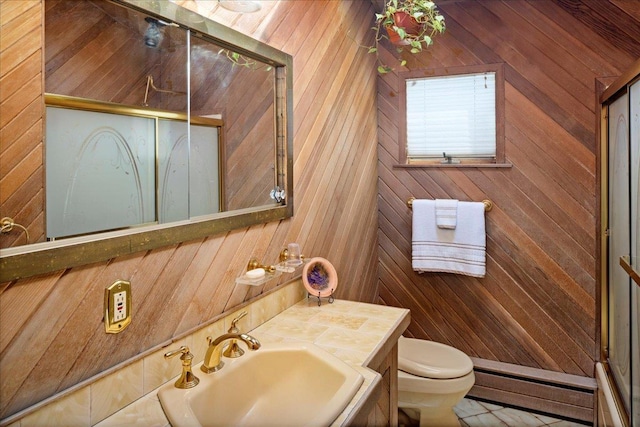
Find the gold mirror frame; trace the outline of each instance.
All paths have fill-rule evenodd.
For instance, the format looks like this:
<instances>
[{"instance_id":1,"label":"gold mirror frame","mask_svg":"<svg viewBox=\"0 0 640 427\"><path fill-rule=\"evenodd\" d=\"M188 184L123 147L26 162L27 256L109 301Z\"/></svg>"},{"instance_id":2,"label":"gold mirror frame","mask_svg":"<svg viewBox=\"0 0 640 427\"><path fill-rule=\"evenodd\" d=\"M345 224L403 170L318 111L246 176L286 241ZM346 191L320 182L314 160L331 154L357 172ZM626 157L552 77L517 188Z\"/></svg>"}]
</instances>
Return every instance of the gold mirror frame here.
<instances>
[{"instance_id":1,"label":"gold mirror frame","mask_svg":"<svg viewBox=\"0 0 640 427\"><path fill-rule=\"evenodd\" d=\"M278 186L286 188L285 204L273 207L251 208L215 214L202 219L184 221L99 234L0 250L0 283L107 260L125 255L194 240L252 225L285 219L293 216L293 95L292 56L230 28L169 2L126 0L110 0L164 20L169 20L227 49L269 64L276 69L275 94L276 146Z\"/></svg>"}]
</instances>

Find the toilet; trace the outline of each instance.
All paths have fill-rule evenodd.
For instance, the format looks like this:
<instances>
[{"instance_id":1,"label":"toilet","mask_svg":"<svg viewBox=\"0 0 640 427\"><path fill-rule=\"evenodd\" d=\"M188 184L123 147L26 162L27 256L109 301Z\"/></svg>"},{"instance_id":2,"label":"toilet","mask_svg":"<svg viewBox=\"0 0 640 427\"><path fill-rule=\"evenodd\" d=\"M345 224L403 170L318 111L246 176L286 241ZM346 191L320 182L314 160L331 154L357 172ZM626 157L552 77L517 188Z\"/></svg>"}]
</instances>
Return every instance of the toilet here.
<instances>
[{"instance_id":1,"label":"toilet","mask_svg":"<svg viewBox=\"0 0 640 427\"><path fill-rule=\"evenodd\" d=\"M420 421L420 426L452 426L459 427L458 419L453 411L453 407L462 400L475 383L472 360L460 350L447 345L431 341L410 338L400 337L398 344L398 407L412 419Z\"/></svg>"}]
</instances>

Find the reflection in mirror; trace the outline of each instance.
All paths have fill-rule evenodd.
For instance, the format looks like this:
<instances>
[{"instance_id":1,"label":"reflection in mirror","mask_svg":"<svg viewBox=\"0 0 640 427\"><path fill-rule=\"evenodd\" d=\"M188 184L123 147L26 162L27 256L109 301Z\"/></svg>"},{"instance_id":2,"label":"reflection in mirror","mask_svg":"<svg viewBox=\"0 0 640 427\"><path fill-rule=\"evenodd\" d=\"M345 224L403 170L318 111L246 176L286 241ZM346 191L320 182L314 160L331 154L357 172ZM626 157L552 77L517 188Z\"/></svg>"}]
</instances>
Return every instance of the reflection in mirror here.
<instances>
[{"instance_id":1,"label":"reflection in mirror","mask_svg":"<svg viewBox=\"0 0 640 427\"><path fill-rule=\"evenodd\" d=\"M48 95L46 99L47 109L46 137L47 145L46 168L46 196L47 239L53 239L155 223L167 223L220 212L222 204L220 198L222 184L220 159L222 120L197 118L187 127L186 116L80 99Z\"/></svg>"},{"instance_id":2,"label":"reflection in mirror","mask_svg":"<svg viewBox=\"0 0 640 427\"><path fill-rule=\"evenodd\" d=\"M115 0L45 0L45 90L48 94L45 125L46 203L43 196L2 212L32 230L30 244L23 248L26 239L18 233L0 234L0 280L8 280L107 259L128 253L180 242L257 223L287 218L292 215L292 145L291 134L292 92L291 57L279 51L170 2ZM99 125L125 128L111 135L109 145L87 144L72 156L68 146L71 140L85 141L95 128L80 131L71 120L87 125L83 114L92 115ZM123 145L112 136L129 129L135 120L145 137ZM117 206L104 219L91 212L83 213L64 204L68 200L103 210L107 206ZM77 218L83 216L95 223L57 232L53 223L80 223ZM60 189L49 174L57 168L68 172ZM56 148L52 132L66 133L63 152ZM134 187L134 193L119 192L125 181ZM118 168L121 177L97 175ZM87 200L78 197L82 186L91 197ZM283 191L283 198L272 197L276 188ZM46 226L30 226L39 220L46 218ZM46 241L64 237L65 245ZM135 209L135 222L126 217ZM181 179L166 179L169 173ZM97 157L102 150L108 159ZM64 104L71 98L73 107ZM70 163L61 163L65 155Z\"/></svg>"},{"instance_id":3,"label":"reflection in mirror","mask_svg":"<svg viewBox=\"0 0 640 427\"><path fill-rule=\"evenodd\" d=\"M224 149L226 156L225 168L226 174L224 193L226 209L233 210L268 205L274 203L269 194L276 184L275 165L277 161L274 142L275 134L275 69L271 65L239 54L203 38L196 36L191 38L190 73L190 101L191 117L221 117L224 121Z\"/></svg>"},{"instance_id":4,"label":"reflection in mirror","mask_svg":"<svg viewBox=\"0 0 640 427\"><path fill-rule=\"evenodd\" d=\"M191 37L191 33L170 22L128 9L104 0L85 2L66 0L47 10L47 21L54 28L46 33L46 64L45 87L47 93L82 98L88 109L96 109L88 100L109 102L113 109L101 103L98 110L110 113L90 112L75 104L79 111L48 107L46 125L47 154L46 159L47 182L46 195L47 238L57 238L145 224L184 220L192 217L216 213L225 206L232 210L272 204L269 194L275 185L275 160L273 138L274 70L270 65L238 54L201 37ZM224 131L226 138L218 156L217 139L212 140L203 127L186 126L179 120L157 120L173 111L190 121L216 118L228 123ZM105 23L94 37L87 36L82 25L56 33L57 20L67 9ZM99 53L100 65L93 67L76 67L108 34L109 54ZM67 74L70 67L76 70L70 79ZM74 45L76 52L69 53L69 45ZM218 158L226 155L223 163L218 165ZM100 139L86 140L97 135ZM132 114L121 114L124 109Z\"/></svg>"}]
</instances>

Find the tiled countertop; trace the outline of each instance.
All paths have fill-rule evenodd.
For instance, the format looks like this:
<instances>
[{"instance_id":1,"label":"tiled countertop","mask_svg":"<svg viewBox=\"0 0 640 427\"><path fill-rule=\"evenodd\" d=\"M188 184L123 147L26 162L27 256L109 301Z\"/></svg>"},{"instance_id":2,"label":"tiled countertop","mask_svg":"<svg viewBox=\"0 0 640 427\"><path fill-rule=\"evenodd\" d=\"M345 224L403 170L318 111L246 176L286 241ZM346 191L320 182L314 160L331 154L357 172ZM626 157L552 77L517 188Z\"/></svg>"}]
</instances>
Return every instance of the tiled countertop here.
<instances>
[{"instance_id":1,"label":"tiled countertop","mask_svg":"<svg viewBox=\"0 0 640 427\"><path fill-rule=\"evenodd\" d=\"M332 425L341 427L353 412L366 398L380 380L380 375L367 367L370 361L382 351L389 340L396 341L408 323L410 310L342 300L336 300L330 305L325 299L319 307L315 298L310 298L301 301L249 332L264 344L292 340L312 343L335 355L358 370L364 376L364 383L351 402ZM156 389L98 424L99 427L123 426L169 426L158 399Z\"/></svg>"}]
</instances>

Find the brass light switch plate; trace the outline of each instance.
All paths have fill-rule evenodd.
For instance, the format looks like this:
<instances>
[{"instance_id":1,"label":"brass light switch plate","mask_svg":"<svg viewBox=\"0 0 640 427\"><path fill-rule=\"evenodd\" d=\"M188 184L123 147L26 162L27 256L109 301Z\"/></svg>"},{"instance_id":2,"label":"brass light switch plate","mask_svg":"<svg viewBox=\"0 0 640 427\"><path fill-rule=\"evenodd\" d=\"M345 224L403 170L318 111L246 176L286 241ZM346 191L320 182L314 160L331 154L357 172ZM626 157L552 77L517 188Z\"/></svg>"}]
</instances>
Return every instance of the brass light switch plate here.
<instances>
[{"instance_id":1,"label":"brass light switch plate","mask_svg":"<svg viewBox=\"0 0 640 427\"><path fill-rule=\"evenodd\" d=\"M129 281L120 280L115 282L105 290L104 307L104 315L105 329L106 333L118 333L124 330L131 322L131 285Z\"/></svg>"}]
</instances>

